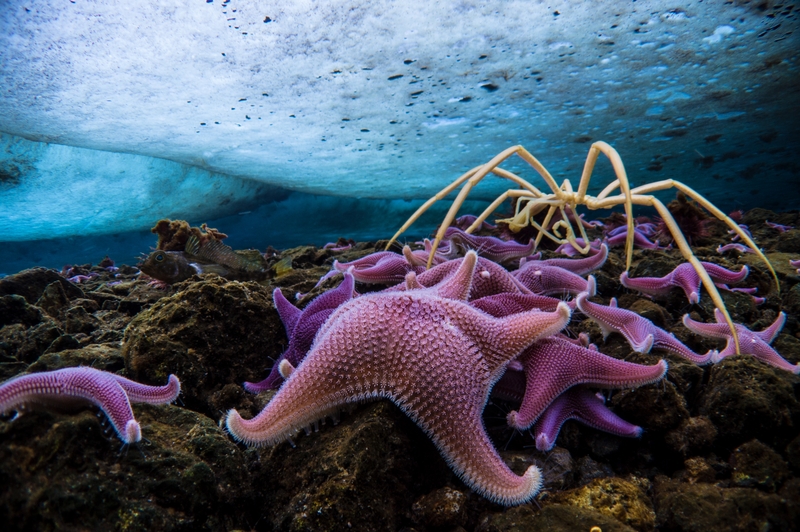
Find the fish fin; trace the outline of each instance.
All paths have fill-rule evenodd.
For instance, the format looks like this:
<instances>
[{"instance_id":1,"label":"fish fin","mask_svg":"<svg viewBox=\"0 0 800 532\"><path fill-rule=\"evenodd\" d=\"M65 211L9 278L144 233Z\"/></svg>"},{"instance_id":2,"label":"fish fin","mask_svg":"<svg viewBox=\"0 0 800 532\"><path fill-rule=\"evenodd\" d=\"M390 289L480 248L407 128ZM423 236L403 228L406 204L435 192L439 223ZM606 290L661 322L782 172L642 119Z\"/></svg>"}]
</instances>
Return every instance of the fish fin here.
<instances>
[{"instance_id":1,"label":"fish fin","mask_svg":"<svg viewBox=\"0 0 800 532\"><path fill-rule=\"evenodd\" d=\"M194 255L199 255L200 245L198 238L194 235L191 235L187 240L184 251L189 254Z\"/></svg>"}]
</instances>

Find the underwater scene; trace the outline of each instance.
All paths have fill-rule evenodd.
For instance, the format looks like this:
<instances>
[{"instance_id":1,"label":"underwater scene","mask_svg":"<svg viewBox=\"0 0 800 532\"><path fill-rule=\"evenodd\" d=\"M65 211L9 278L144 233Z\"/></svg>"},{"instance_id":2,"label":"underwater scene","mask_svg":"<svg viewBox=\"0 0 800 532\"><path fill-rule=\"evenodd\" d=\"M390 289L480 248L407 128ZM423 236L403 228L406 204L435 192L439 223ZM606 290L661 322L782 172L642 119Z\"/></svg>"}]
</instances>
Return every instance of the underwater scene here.
<instances>
[{"instance_id":1,"label":"underwater scene","mask_svg":"<svg viewBox=\"0 0 800 532\"><path fill-rule=\"evenodd\" d=\"M32 0L0 4L0 519L5 530L331 531L480 532L543 531L791 531L800 529L800 161L800 48L797 3L741 0L373 1L170 0L150 3Z\"/></svg>"}]
</instances>

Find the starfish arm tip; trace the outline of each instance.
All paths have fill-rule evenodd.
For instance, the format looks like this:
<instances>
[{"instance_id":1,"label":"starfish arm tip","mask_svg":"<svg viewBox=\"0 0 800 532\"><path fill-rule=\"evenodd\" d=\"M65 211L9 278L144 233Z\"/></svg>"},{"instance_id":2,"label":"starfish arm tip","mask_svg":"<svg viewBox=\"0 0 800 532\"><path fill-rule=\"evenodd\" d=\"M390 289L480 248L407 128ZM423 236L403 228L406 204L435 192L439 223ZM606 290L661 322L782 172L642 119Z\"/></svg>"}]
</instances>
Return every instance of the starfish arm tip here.
<instances>
[{"instance_id":1,"label":"starfish arm tip","mask_svg":"<svg viewBox=\"0 0 800 532\"><path fill-rule=\"evenodd\" d=\"M122 439L124 443L129 444L135 443L141 441L141 429L139 423L134 419L130 419L132 420L127 421L123 434L120 434L120 438Z\"/></svg>"}]
</instances>

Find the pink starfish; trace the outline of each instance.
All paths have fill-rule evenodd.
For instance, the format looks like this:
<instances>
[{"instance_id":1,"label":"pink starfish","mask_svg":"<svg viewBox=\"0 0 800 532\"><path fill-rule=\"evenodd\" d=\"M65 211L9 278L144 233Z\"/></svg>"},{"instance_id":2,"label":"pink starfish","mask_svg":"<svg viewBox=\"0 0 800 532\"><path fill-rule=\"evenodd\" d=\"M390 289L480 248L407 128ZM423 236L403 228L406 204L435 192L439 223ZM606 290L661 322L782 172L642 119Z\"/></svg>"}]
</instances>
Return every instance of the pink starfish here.
<instances>
[{"instance_id":1,"label":"pink starfish","mask_svg":"<svg viewBox=\"0 0 800 532\"><path fill-rule=\"evenodd\" d=\"M273 301L285 328L289 343L287 348L275 362L267 378L257 383L245 382L244 387L248 392L255 393L278 388L282 383L285 377L281 372L281 364L284 360L290 366L283 365L283 371L290 371L297 367L308 352L319 329L328 318L339 306L353 297L354 293L354 276L349 272L345 272L343 280L339 286L320 295L310 302L306 308L301 310L290 303L283 295L279 287L273 291Z\"/></svg>"},{"instance_id":2,"label":"pink starfish","mask_svg":"<svg viewBox=\"0 0 800 532\"><path fill-rule=\"evenodd\" d=\"M563 294L576 294L589 291L594 296L596 286L594 278L590 275L588 280L560 267L547 265L539 261L531 261L511 274L522 284L533 293L544 295Z\"/></svg>"},{"instance_id":3,"label":"pink starfish","mask_svg":"<svg viewBox=\"0 0 800 532\"><path fill-rule=\"evenodd\" d=\"M800 364L791 364L780 355L770 345L780 332L786 320L785 312L780 312L776 320L766 330L758 332L752 331L740 324L734 324L739 340L741 354L749 354L762 361L777 368L789 371L795 374L800 374ZM719 352L713 352L712 360L715 364L728 356L736 354L735 343L732 338L730 329L721 312L715 308L715 318L718 323L702 323L691 319L688 314L684 315L683 320L684 325L697 334L708 337L726 339L727 343L724 349Z\"/></svg>"},{"instance_id":4,"label":"pink starfish","mask_svg":"<svg viewBox=\"0 0 800 532\"><path fill-rule=\"evenodd\" d=\"M503 293L524 293L531 294L530 290L526 287L502 266L484 257L478 257L473 276L469 300L481 298L491 295ZM450 277L460 266L464 259L460 257L435 266L429 270L417 273L416 280L422 287L431 287ZM389 288L385 291L401 291L406 290L405 284L400 284Z\"/></svg>"},{"instance_id":5,"label":"pink starfish","mask_svg":"<svg viewBox=\"0 0 800 532\"><path fill-rule=\"evenodd\" d=\"M558 396L575 385L584 384L602 388L631 388L659 381L666 375L667 363L663 360L652 366L640 365L616 359L603 354L598 351L582 347L558 336L554 336L540 340L523 352L519 359L523 366L526 379L525 393L519 411L511 411L506 419L512 428L523 430L532 426L546 409Z\"/></svg>"},{"instance_id":6,"label":"pink starfish","mask_svg":"<svg viewBox=\"0 0 800 532\"><path fill-rule=\"evenodd\" d=\"M479 255L483 257L498 263L504 263L530 255L534 252L536 245L532 239L527 245L520 244L514 241L506 241L496 237L488 236L479 236L467 233L456 227L451 227L446 230L444 238L450 241L453 246L464 251L471 249L476 251Z\"/></svg>"},{"instance_id":7,"label":"pink starfish","mask_svg":"<svg viewBox=\"0 0 800 532\"><path fill-rule=\"evenodd\" d=\"M593 392L586 386L574 386L559 396L548 406L534 426L536 446L539 451L548 451L553 448L561 428L567 420L573 419L593 428L619 436L635 438L642 436L642 428L625 421L605 406L605 400L601 394Z\"/></svg>"},{"instance_id":8,"label":"pink starfish","mask_svg":"<svg viewBox=\"0 0 800 532\"><path fill-rule=\"evenodd\" d=\"M163 404L173 402L180 394L180 381L173 375L169 376L167 385L159 387L141 384L115 374L88 367L74 367L53 371L21 375L4 382L0 387L0 412L5 413L16 411L18 416L21 411L30 406L46 406L64 408L93 404L101 409L107 416L120 439L127 445L141 440L141 429L132 412L131 402L138 403Z\"/></svg>"},{"instance_id":9,"label":"pink starfish","mask_svg":"<svg viewBox=\"0 0 800 532\"><path fill-rule=\"evenodd\" d=\"M789 261L791 266L795 268L797 268L797 273L800 274L800 259L796 260L791 260Z\"/></svg>"},{"instance_id":10,"label":"pink starfish","mask_svg":"<svg viewBox=\"0 0 800 532\"><path fill-rule=\"evenodd\" d=\"M555 251L557 253L561 253L570 257L581 254L581 252L574 247L569 243L564 243L559 246ZM600 250L601 244L600 239L596 239L590 243L590 249L595 250ZM581 237L575 239L577 244L580 246L585 246L585 242Z\"/></svg>"},{"instance_id":11,"label":"pink starfish","mask_svg":"<svg viewBox=\"0 0 800 532\"><path fill-rule=\"evenodd\" d=\"M649 353L653 348L666 350L693 362L701 365L711 362L712 352L702 355L696 354L672 335L666 331L656 326L649 320L632 311L617 307L616 298L612 298L609 306L599 305L588 300L588 295L584 293L579 295L576 300L578 309L596 322L600 327L604 340L613 332L617 332L623 335L634 351L641 353Z\"/></svg>"},{"instance_id":12,"label":"pink starfish","mask_svg":"<svg viewBox=\"0 0 800 532\"><path fill-rule=\"evenodd\" d=\"M520 269L533 263L543 265L559 267L578 275L585 275L602 267L606 261L608 256L608 245L602 244L598 253L595 253L587 257L579 259L567 259L559 258L543 260L531 260L521 259L520 264Z\"/></svg>"},{"instance_id":13,"label":"pink starfish","mask_svg":"<svg viewBox=\"0 0 800 532\"><path fill-rule=\"evenodd\" d=\"M629 278L627 272L623 272L620 278L621 284L628 288L636 290L652 296L661 296L667 294L672 287L682 287L690 303L695 304L699 302L700 297L699 293L701 281L699 276L690 263L682 263L666 276L658 278L652 277ZM728 270L721 266L707 262L700 262L714 282L729 284L740 282L748 276L749 268L745 265L738 273Z\"/></svg>"},{"instance_id":14,"label":"pink starfish","mask_svg":"<svg viewBox=\"0 0 800 532\"><path fill-rule=\"evenodd\" d=\"M793 229L794 227L793 226L777 224L778 223L773 223L766 220L765 223L768 227L775 229L782 233Z\"/></svg>"},{"instance_id":15,"label":"pink starfish","mask_svg":"<svg viewBox=\"0 0 800 532\"><path fill-rule=\"evenodd\" d=\"M654 242L650 241L644 233L634 228L634 247L646 249L669 249L669 246L663 247L659 245L658 241ZM624 230L607 239L606 243L611 247L620 246L625 245L627 238L627 227L623 226Z\"/></svg>"},{"instance_id":16,"label":"pink starfish","mask_svg":"<svg viewBox=\"0 0 800 532\"><path fill-rule=\"evenodd\" d=\"M736 243L730 243L723 246L723 245L718 246L717 252L721 254L733 250L737 251L741 253L755 253L755 251L751 248L742 244Z\"/></svg>"},{"instance_id":17,"label":"pink starfish","mask_svg":"<svg viewBox=\"0 0 800 532\"><path fill-rule=\"evenodd\" d=\"M226 426L234 438L249 445L274 444L286 439L320 419L335 412L345 404L386 397L396 404L429 435L449 464L464 482L482 495L500 504L511 505L528 501L540 490L541 472L533 465L521 477L514 474L502 460L487 435L481 416L491 388L511 360L538 338L556 333L568 323L570 311L564 303L553 313L533 311L495 319L453 296L467 297L478 256L470 250L457 271L441 284L427 289L373 293L354 298L337 309L319 331L311 351L263 410L253 419L245 420L233 409L227 415Z\"/></svg>"}]
</instances>

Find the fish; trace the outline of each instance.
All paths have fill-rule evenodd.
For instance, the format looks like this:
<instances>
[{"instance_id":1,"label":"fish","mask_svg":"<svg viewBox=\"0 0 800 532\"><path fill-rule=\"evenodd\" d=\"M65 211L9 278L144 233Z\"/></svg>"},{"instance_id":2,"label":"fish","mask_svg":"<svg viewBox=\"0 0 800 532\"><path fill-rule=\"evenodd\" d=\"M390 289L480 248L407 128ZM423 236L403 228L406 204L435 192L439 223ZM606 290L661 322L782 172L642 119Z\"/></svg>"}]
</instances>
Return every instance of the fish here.
<instances>
[{"instance_id":1,"label":"fish","mask_svg":"<svg viewBox=\"0 0 800 532\"><path fill-rule=\"evenodd\" d=\"M202 244L194 234L187 240L184 251L174 251L156 250L152 252L142 261L137 264L139 270L151 277L168 284L172 284L186 280L197 274L212 273L229 279L242 281L251 280L258 281L266 279L268 271L266 260L257 250L236 251L218 240L209 240Z\"/></svg>"}]
</instances>

